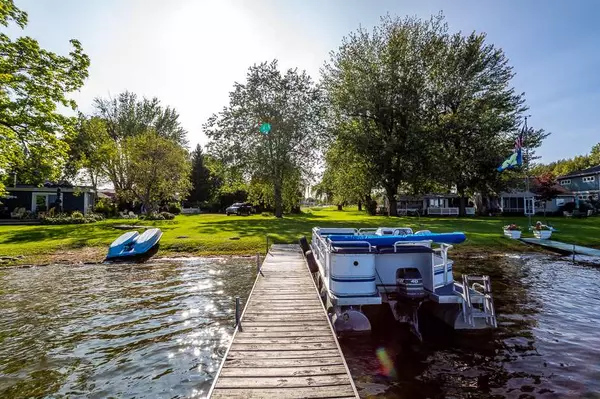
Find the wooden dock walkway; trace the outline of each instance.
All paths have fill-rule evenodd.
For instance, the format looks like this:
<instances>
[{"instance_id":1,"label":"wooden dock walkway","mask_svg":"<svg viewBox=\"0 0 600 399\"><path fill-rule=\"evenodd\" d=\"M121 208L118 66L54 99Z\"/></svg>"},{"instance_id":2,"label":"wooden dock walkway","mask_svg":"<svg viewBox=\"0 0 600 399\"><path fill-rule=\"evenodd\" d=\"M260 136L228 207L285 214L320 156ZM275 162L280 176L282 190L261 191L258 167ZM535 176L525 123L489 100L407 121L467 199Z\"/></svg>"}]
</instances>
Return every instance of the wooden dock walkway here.
<instances>
[{"instance_id":1,"label":"wooden dock walkway","mask_svg":"<svg viewBox=\"0 0 600 399\"><path fill-rule=\"evenodd\" d=\"M600 250L592 248L570 244L552 240L545 240L534 238L522 238L521 241L526 243L540 246L550 250L564 254L573 254L573 253L581 255L600 257Z\"/></svg>"},{"instance_id":2,"label":"wooden dock walkway","mask_svg":"<svg viewBox=\"0 0 600 399\"><path fill-rule=\"evenodd\" d=\"M258 275L242 315L241 328L236 328L230 346L209 394L213 398L357 398L358 395L336 337L300 249L299 245L273 245L262 266L262 275Z\"/></svg>"}]
</instances>

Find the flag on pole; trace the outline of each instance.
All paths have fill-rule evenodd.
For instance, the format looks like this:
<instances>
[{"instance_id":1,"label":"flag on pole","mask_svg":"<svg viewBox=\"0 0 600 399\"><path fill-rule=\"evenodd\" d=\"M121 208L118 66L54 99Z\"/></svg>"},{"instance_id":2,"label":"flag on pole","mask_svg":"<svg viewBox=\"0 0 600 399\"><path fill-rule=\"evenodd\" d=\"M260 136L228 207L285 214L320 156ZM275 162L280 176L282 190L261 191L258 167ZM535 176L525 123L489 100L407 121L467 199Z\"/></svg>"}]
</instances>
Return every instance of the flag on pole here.
<instances>
[{"instance_id":1,"label":"flag on pole","mask_svg":"<svg viewBox=\"0 0 600 399\"><path fill-rule=\"evenodd\" d=\"M522 151L523 147L524 133L526 130L526 122L521 131L515 141L515 149L513 150L513 154L504 161L497 169L499 172L519 166L523 165L523 160Z\"/></svg>"}]
</instances>

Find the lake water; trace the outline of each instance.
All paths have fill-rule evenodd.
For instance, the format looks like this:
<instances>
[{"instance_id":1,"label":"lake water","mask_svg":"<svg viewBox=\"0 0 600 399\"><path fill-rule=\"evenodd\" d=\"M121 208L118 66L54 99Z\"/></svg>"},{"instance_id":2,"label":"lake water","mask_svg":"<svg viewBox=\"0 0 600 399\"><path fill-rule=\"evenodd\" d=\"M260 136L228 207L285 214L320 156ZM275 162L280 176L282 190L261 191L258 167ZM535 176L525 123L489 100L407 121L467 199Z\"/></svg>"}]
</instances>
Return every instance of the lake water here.
<instances>
[{"instance_id":1,"label":"lake water","mask_svg":"<svg viewBox=\"0 0 600 399\"><path fill-rule=\"evenodd\" d=\"M49 266L27 269L0 269L0 398L59 397L105 398L110 397L147 398L205 397L231 338L235 296L247 296L253 283L255 263L248 259L215 259L172 260L140 265Z\"/></svg>"},{"instance_id":2,"label":"lake water","mask_svg":"<svg viewBox=\"0 0 600 399\"><path fill-rule=\"evenodd\" d=\"M205 397L229 342L233 320L233 297L247 295L253 282L255 265L251 259L213 259L168 260L141 265L48 266L44 267L0 269L0 398L116 397L157 398ZM341 345L362 397L417 398L524 398L537 397L560 398L600 397L600 269L546 256L507 257L494 259L462 260L456 264L457 272L491 275L500 328L488 334L456 334L423 317L421 327L425 342L419 342L404 328L393 324L375 325L372 336L342 340Z\"/></svg>"}]
</instances>

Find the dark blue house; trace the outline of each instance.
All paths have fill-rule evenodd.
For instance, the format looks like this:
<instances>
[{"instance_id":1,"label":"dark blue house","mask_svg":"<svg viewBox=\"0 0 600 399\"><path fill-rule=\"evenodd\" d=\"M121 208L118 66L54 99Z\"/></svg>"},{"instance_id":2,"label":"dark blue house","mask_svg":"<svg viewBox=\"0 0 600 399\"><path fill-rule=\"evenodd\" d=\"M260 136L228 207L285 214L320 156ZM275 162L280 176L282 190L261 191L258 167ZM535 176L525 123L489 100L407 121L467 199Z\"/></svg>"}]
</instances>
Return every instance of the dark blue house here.
<instances>
[{"instance_id":1,"label":"dark blue house","mask_svg":"<svg viewBox=\"0 0 600 399\"><path fill-rule=\"evenodd\" d=\"M90 211L95 199L95 192L91 187L83 186L72 186L49 184L40 187L29 185L18 185L14 187L6 187L7 194L0 198L0 202L6 211L4 217L8 216L8 213L16 215L16 213L19 209L28 211L37 212L47 211L55 204L58 197L60 196L62 211L66 212L79 211L83 213Z\"/></svg>"},{"instance_id":2,"label":"dark blue house","mask_svg":"<svg viewBox=\"0 0 600 399\"><path fill-rule=\"evenodd\" d=\"M572 192L580 199L585 200L594 199L598 199L600 195L600 165L596 166L564 175L557 178L559 184Z\"/></svg>"}]
</instances>

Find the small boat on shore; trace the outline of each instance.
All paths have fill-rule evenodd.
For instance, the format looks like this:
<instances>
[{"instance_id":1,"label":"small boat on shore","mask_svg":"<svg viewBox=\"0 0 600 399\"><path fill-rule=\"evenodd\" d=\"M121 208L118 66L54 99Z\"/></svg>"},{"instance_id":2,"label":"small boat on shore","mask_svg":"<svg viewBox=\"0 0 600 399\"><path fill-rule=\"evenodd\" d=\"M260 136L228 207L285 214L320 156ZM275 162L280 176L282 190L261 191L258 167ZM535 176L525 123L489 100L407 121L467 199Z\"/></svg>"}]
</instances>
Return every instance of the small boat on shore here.
<instances>
[{"instance_id":1,"label":"small boat on shore","mask_svg":"<svg viewBox=\"0 0 600 399\"><path fill-rule=\"evenodd\" d=\"M158 250L159 243L162 236L162 231L157 228L151 228L140 234L136 231L130 231L125 233L120 236L110 245L106 260L131 260L143 258L148 258L154 255Z\"/></svg>"}]
</instances>

